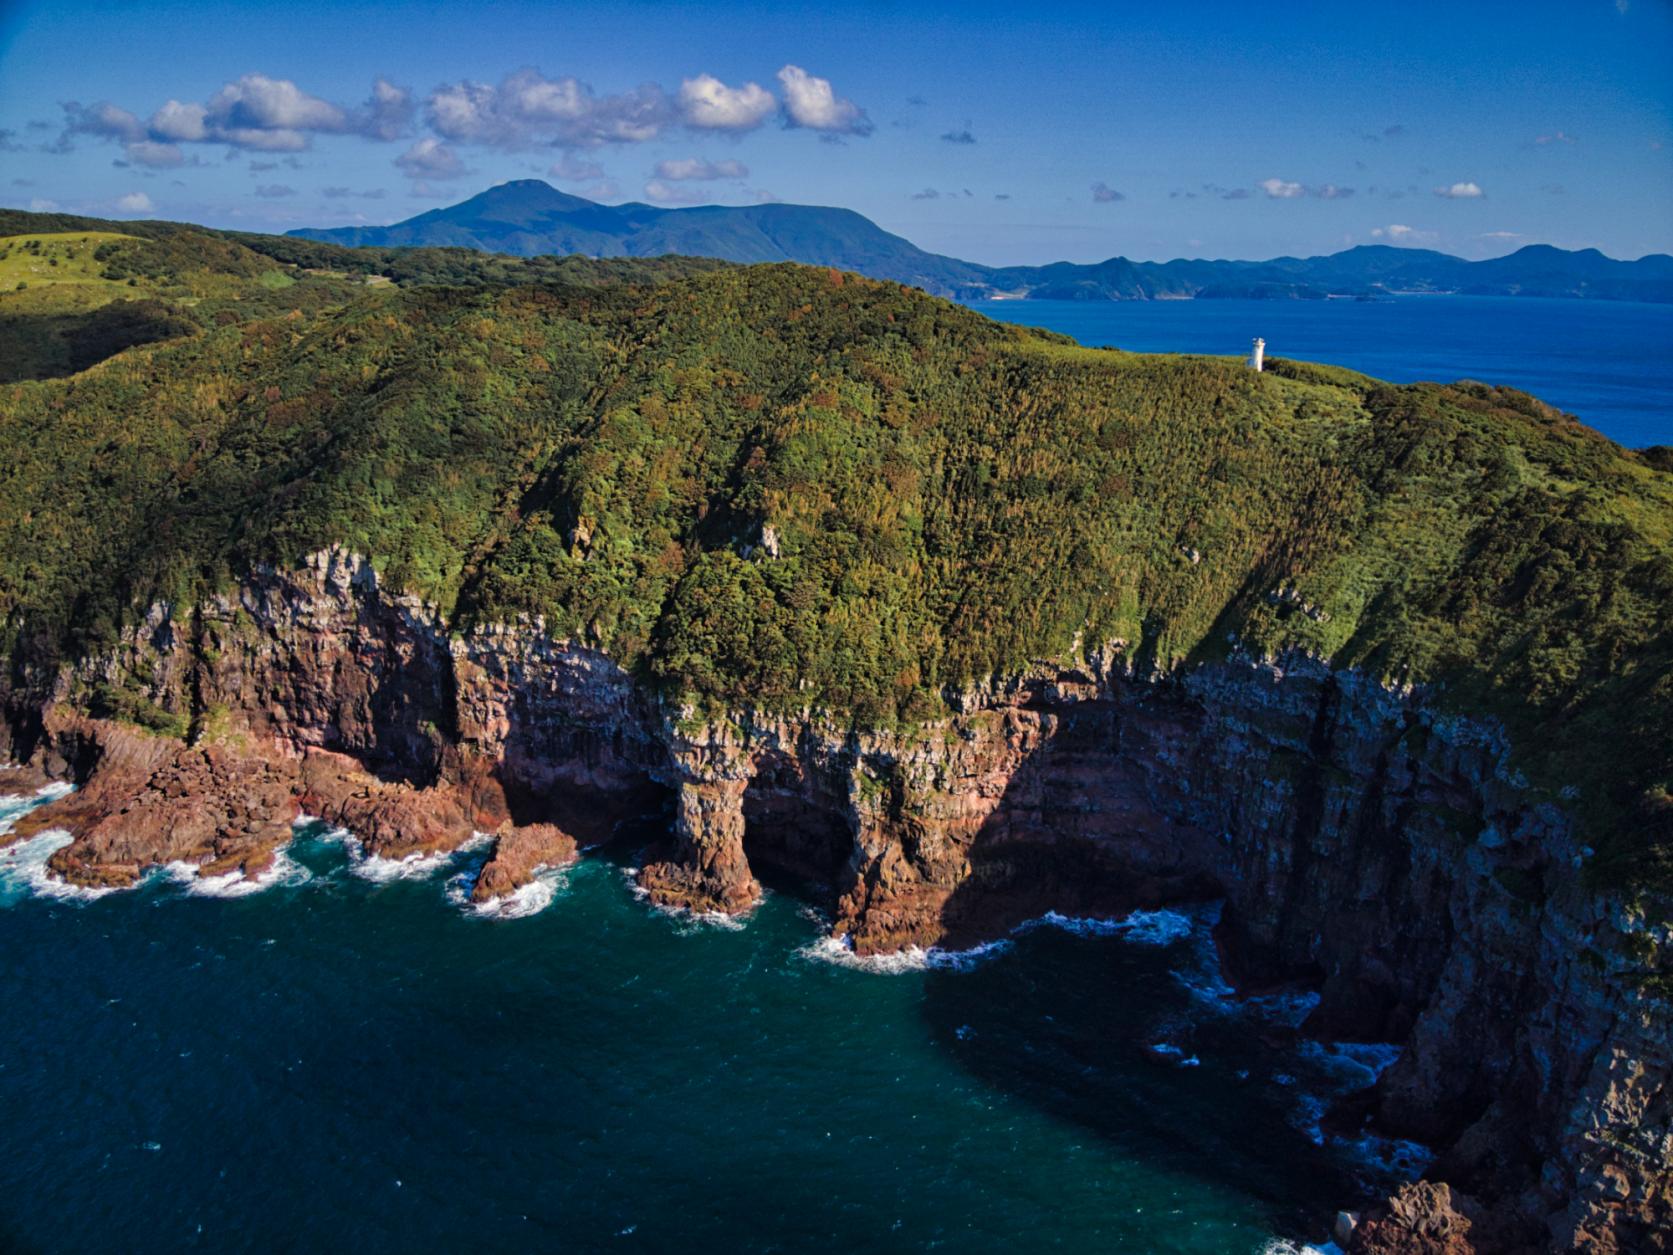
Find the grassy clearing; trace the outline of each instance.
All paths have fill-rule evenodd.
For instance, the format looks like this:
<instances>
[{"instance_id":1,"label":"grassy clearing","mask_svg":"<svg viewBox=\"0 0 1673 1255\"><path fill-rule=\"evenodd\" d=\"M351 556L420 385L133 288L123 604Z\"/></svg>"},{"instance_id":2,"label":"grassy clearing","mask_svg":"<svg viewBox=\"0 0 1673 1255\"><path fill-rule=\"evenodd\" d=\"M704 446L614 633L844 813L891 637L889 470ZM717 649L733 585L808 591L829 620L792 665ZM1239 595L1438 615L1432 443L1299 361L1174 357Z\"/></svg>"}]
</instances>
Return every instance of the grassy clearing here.
<instances>
[{"instance_id":1,"label":"grassy clearing","mask_svg":"<svg viewBox=\"0 0 1673 1255\"><path fill-rule=\"evenodd\" d=\"M126 294L127 280L107 277L105 261L95 255L103 246L116 242L133 240L137 237L112 232L90 231L82 232L25 234L0 237L0 293L47 286L77 285L108 290L111 299Z\"/></svg>"}]
</instances>

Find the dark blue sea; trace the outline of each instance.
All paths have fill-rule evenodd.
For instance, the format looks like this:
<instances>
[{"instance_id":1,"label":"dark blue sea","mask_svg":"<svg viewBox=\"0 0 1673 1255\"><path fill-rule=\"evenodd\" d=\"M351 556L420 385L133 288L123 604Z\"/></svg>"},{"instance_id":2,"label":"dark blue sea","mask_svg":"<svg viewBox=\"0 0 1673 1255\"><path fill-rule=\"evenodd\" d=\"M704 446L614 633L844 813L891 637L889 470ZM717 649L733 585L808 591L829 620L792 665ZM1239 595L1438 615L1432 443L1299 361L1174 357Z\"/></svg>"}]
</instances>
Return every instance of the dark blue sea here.
<instances>
[{"instance_id":1,"label":"dark blue sea","mask_svg":"<svg viewBox=\"0 0 1673 1255\"><path fill-rule=\"evenodd\" d=\"M487 1250L665 1252L1278 1252L1324 1236L1333 1208L1418 1167L1419 1147L1326 1137L1317 1120L1330 1097L1369 1083L1393 1052L1373 1043L1300 1043L1291 1029L1311 1004L1300 992L1240 1003L1218 982L1208 929L1215 905L1108 921L1048 921L972 955L917 954L865 965L825 939L820 918L791 892L774 892L743 922L727 924L662 914L632 893L629 850L551 875L509 910L488 917L464 904L463 884L482 852L407 866L368 861L319 823L302 825L280 873L264 886L230 881L192 887L161 871L133 890L71 897L41 869L57 838L45 834L0 857L0 1243L5 1252L447 1252ZM34 799L0 804L3 823Z\"/></svg>"},{"instance_id":2,"label":"dark blue sea","mask_svg":"<svg viewBox=\"0 0 1673 1255\"><path fill-rule=\"evenodd\" d=\"M1369 301L1342 300L1047 301L982 301L971 306L993 318L1064 332L1087 346L1111 346L1133 351L1247 355L1253 337L1265 338L1269 355L1341 365L1392 382L1475 380L1518 387L1567 412L1629 448L1673 443L1673 305L1584 300L1496 297L1408 296Z\"/></svg>"}]
</instances>

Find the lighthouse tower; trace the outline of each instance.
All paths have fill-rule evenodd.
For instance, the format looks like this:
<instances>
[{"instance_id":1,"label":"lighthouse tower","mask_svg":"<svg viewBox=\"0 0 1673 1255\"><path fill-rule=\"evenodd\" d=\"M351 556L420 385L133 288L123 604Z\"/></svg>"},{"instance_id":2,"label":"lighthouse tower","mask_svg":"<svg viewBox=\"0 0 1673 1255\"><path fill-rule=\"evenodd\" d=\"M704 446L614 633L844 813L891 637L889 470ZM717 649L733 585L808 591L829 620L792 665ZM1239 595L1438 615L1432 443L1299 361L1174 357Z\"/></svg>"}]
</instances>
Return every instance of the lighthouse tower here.
<instances>
[{"instance_id":1,"label":"lighthouse tower","mask_svg":"<svg viewBox=\"0 0 1673 1255\"><path fill-rule=\"evenodd\" d=\"M1257 372L1262 372L1263 366L1265 340L1256 336L1253 341L1249 361L1250 368Z\"/></svg>"}]
</instances>

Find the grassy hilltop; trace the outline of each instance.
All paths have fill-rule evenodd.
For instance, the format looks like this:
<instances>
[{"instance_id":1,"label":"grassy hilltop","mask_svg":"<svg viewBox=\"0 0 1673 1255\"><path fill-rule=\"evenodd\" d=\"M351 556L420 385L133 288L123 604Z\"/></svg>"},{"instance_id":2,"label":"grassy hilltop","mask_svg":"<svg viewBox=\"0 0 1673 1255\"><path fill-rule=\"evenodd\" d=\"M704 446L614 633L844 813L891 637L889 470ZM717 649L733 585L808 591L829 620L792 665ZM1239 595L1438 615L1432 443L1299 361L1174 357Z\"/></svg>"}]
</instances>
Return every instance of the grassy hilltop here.
<instances>
[{"instance_id":1,"label":"grassy hilltop","mask_svg":"<svg viewBox=\"0 0 1673 1255\"><path fill-rule=\"evenodd\" d=\"M449 250L369 250L149 224L123 224L136 239L74 243L103 224L3 214L5 267L28 251L17 238L61 236L77 280L0 294L0 344L34 346L0 391L0 645L18 662L94 650L152 598L191 599L261 560L288 561L335 540L372 555L388 579L425 594L463 626L525 610L606 649L649 683L704 704L831 707L872 725L935 716L943 689L1120 637L1143 665L1172 666L1229 650L1307 647L1384 676L1439 682L1449 702L1506 719L1537 784L1578 787L1599 874L1636 883L1672 884L1673 475L1522 393L1473 384L1393 386L1340 370L1279 361L1263 376L1224 360L1086 350L893 285L803 266L494 257ZM77 374L60 326L139 304L146 332ZM116 296L89 309L83 288Z\"/></svg>"}]
</instances>

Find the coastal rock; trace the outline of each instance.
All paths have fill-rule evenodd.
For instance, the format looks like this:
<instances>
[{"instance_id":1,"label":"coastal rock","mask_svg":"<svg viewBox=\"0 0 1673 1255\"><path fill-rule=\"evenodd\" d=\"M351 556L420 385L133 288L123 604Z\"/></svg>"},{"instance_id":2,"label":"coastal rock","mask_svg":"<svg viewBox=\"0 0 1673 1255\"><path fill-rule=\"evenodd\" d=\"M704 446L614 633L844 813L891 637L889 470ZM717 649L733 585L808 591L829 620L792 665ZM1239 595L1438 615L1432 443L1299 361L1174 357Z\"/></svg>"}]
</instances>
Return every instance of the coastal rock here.
<instances>
[{"instance_id":1,"label":"coastal rock","mask_svg":"<svg viewBox=\"0 0 1673 1255\"><path fill-rule=\"evenodd\" d=\"M1349 1255L1508 1255L1513 1251L1534 1249L1527 1245L1518 1245L1497 1231L1477 1200L1453 1191L1449 1186L1425 1181L1402 1186L1378 1213L1365 1217L1353 1229Z\"/></svg>"},{"instance_id":2,"label":"coastal rock","mask_svg":"<svg viewBox=\"0 0 1673 1255\"><path fill-rule=\"evenodd\" d=\"M648 850L639 881L654 902L701 911L747 911L764 878L789 881L821 902L857 954L981 942L1045 912L1098 917L1186 901L1224 900L1217 937L1231 976L1246 987L1305 981L1320 993L1306 1034L1399 1044L1400 1056L1354 1109L1377 1132L1424 1141L1438 1152L1429 1179L1364 1214L1355 1250L1665 1250L1673 1216L1673 1019L1643 959L1673 946L1642 905L1611 900L1586 882L1570 813L1519 780L1503 733L1414 693L1309 657L1230 658L1175 672L1141 672L1117 642L1064 666L1043 663L950 696L951 715L900 728L864 729L823 713L669 710L603 653L525 620L455 634L433 609L390 592L359 557L328 549L296 571L257 570L236 591L180 613L160 606L106 654L50 676L18 670L0 686L0 752L79 789L25 816L7 840L59 826L72 833L53 870L84 883L128 884L148 866L177 859L254 870L283 839L298 805L346 828L383 857L453 849L479 830L499 834L472 896L495 897L650 816L663 840ZM158 725L154 732L82 714L95 684Z\"/></svg>"},{"instance_id":3,"label":"coastal rock","mask_svg":"<svg viewBox=\"0 0 1673 1255\"><path fill-rule=\"evenodd\" d=\"M214 875L238 869L254 875L269 866L274 851L287 840L295 813L296 772L293 762L245 754L217 746L189 747L171 739L96 720L72 719L54 722L56 747L47 758L72 758L83 765L84 788L26 814L6 837L13 841L52 829L65 829L73 840L50 859L50 870L75 884L106 887L130 886L148 867L167 862L199 863L201 874Z\"/></svg>"},{"instance_id":4,"label":"coastal rock","mask_svg":"<svg viewBox=\"0 0 1673 1255\"><path fill-rule=\"evenodd\" d=\"M554 824L534 824L520 827L508 826L497 834L491 856L480 872L472 888L471 900L479 903L506 896L534 880L537 871L544 868L565 866L577 858L578 847L574 838Z\"/></svg>"},{"instance_id":5,"label":"coastal rock","mask_svg":"<svg viewBox=\"0 0 1673 1255\"><path fill-rule=\"evenodd\" d=\"M701 912L714 911L738 913L749 909L759 899L761 887L751 872L743 846L745 827L741 801L747 784L745 778L682 783L678 793L672 848L664 858L648 864L640 872L639 883L655 904Z\"/></svg>"}]
</instances>

